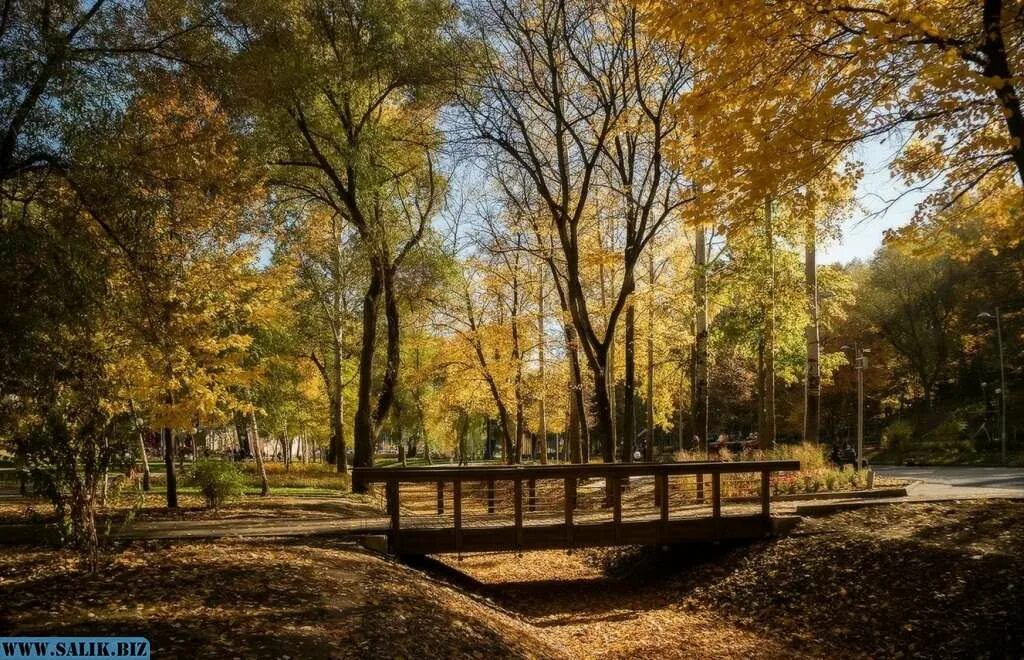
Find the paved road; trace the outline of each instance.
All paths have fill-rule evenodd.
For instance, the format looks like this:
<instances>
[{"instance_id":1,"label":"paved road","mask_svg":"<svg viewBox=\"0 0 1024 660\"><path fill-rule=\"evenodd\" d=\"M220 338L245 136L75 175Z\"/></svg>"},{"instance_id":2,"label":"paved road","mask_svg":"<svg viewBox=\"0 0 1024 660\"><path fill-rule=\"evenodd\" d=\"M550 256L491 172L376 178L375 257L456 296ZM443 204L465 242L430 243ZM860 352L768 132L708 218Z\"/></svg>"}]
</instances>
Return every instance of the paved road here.
<instances>
[{"instance_id":1,"label":"paved road","mask_svg":"<svg viewBox=\"0 0 1024 660\"><path fill-rule=\"evenodd\" d=\"M893 478L904 479L914 482L908 489L908 495L911 499L1001 497L1024 498L1024 468L946 466L924 467L900 467L878 466L874 468L878 474Z\"/></svg>"}]
</instances>

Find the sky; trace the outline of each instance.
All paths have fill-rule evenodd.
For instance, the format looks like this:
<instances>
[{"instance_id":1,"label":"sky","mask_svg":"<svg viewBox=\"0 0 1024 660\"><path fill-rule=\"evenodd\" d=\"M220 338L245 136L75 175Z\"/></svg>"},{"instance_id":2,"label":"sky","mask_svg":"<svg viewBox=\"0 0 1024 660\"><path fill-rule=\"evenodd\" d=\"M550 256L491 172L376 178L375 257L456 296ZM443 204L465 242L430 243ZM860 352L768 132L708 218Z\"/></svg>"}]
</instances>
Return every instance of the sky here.
<instances>
[{"instance_id":1,"label":"sky","mask_svg":"<svg viewBox=\"0 0 1024 660\"><path fill-rule=\"evenodd\" d=\"M907 192L905 186L891 177L887 169L894 150L881 141L874 141L861 147L858 155L864 163L864 175L856 194L858 207L843 225L841 240L825 247L819 257L819 263L845 263L855 259L868 260L881 244L885 230L902 226L910 220L915 206L926 194L921 192Z\"/></svg>"}]
</instances>

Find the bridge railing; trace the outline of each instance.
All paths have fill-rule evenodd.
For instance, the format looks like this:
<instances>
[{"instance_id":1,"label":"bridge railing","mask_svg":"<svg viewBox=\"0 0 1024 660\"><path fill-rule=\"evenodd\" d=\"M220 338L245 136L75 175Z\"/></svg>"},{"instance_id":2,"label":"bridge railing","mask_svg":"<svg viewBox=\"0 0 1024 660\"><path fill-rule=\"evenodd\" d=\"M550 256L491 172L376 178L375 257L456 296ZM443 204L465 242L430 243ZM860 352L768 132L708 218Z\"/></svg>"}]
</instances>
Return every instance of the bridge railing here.
<instances>
[{"instance_id":1,"label":"bridge railing","mask_svg":"<svg viewBox=\"0 0 1024 660\"><path fill-rule=\"evenodd\" d=\"M513 550L546 547L566 547L671 541L680 529L699 530L696 537L728 538L730 529L771 529L771 481L773 473L799 470L799 461L763 461L447 467L421 468L355 468L352 479L369 487L382 486L391 542L398 550L431 552L494 549Z\"/></svg>"}]
</instances>

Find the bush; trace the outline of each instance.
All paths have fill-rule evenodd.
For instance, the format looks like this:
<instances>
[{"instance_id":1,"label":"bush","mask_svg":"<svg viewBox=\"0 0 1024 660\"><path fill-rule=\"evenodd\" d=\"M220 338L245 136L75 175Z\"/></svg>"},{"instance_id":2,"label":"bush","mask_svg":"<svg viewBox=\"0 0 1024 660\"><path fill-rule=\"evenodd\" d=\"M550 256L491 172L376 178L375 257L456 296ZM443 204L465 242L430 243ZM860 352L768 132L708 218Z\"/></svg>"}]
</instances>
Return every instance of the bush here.
<instances>
[{"instance_id":1,"label":"bush","mask_svg":"<svg viewBox=\"0 0 1024 660\"><path fill-rule=\"evenodd\" d=\"M233 463L221 460L209 459L197 461L194 467L193 482L200 490L206 500L207 506L211 508L217 508L229 498L242 496L244 486L244 476L237 466Z\"/></svg>"},{"instance_id":2,"label":"bush","mask_svg":"<svg viewBox=\"0 0 1024 660\"><path fill-rule=\"evenodd\" d=\"M905 420L897 420L892 422L884 431L881 440L882 449L897 456L908 448L913 437L913 428L911 424Z\"/></svg>"},{"instance_id":3,"label":"bush","mask_svg":"<svg viewBox=\"0 0 1024 660\"><path fill-rule=\"evenodd\" d=\"M806 442L790 445L781 444L765 453L764 458L768 460L799 460L802 472L815 472L830 469L831 465L828 461L826 451L826 445Z\"/></svg>"}]
</instances>

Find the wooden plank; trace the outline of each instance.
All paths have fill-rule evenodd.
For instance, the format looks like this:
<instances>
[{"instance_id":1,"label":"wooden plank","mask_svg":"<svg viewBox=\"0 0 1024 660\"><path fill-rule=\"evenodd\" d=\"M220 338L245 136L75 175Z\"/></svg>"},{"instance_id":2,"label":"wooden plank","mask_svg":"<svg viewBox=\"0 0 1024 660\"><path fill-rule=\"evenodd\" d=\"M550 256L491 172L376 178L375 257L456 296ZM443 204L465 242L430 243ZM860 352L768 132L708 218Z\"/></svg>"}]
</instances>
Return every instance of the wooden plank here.
<instances>
[{"instance_id":1,"label":"wooden plank","mask_svg":"<svg viewBox=\"0 0 1024 660\"><path fill-rule=\"evenodd\" d=\"M514 523L516 539L516 548L521 550L523 541L523 521L522 480L518 479L514 481Z\"/></svg>"},{"instance_id":2,"label":"wooden plank","mask_svg":"<svg viewBox=\"0 0 1024 660\"><path fill-rule=\"evenodd\" d=\"M721 478L719 473L712 473L712 504L713 518L717 519L721 517Z\"/></svg>"},{"instance_id":3,"label":"wooden plank","mask_svg":"<svg viewBox=\"0 0 1024 660\"><path fill-rule=\"evenodd\" d=\"M695 462L671 463L628 463L573 465L469 467L463 468L444 467L404 468L353 468L353 481L360 483L384 483L393 479L405 482L435 482L439 480L448 481L458 478L469 481L506 480L517 478L554 479L574 476L578 479L585 478L596 478L612 475L623 477L649 475L664 472L671 474L700 474L758 472L765 468L774 472L799 470L799 461L778 461Z\"/></svg>"},{"instance_id":4,"label":"wooden plank","mask_svg":"<svg viewBox=\"0 0 1024 660\"><path fill-rule=\"evenodd\" d=\"M437 502L437 514L444 514L444 481L437 481L437 492L436 496Z\"/></svg>"},{"instance_id":5,"label":"wooden plank","mask_svg":"<svg viewBox=\"0 0 1024 660\"><path fill-rule=\"evenodd\" d=\"M576 494L576 481L575 477L566 477L564 480L564 529L567 548L573 548L573 515L575 506Z\"/></svg>"},{"instance_id":6,"label":"wooden plank","mask_svg":"<svg viewBox=\"0 0 1024 660\"><path fill-rule=\"evenodd\" d=\"M560 523L538 526L528 525L523 528L523 550L562 549L624 545L651 545L763 538L765 534L764 519L758 514L746 516L727 516L717 521L708 517L689 520L671 520L666 524L658 520L622 523L620 540L615 539L612 522L576 524L572 543L566 538L564 525ZM507 551L515 546L515 530L511 525L492 528L465 528L461 545L456 550L456 537L452 528L436 529L404 529L396 547L396 553L417 555L459 552L482 552Z\"/></svg>"},{"instance_id":7,"label":"wooden plank","mask_svg":"<svg viewBox=\"0 0 1024 660\"><path fill-rule=\"evenodd\" d=\"M461 553L462 549L462 480L457 480L453 482L453 515L454 537L454 548L455 552Z\"/></svg>"}]
</instances>

